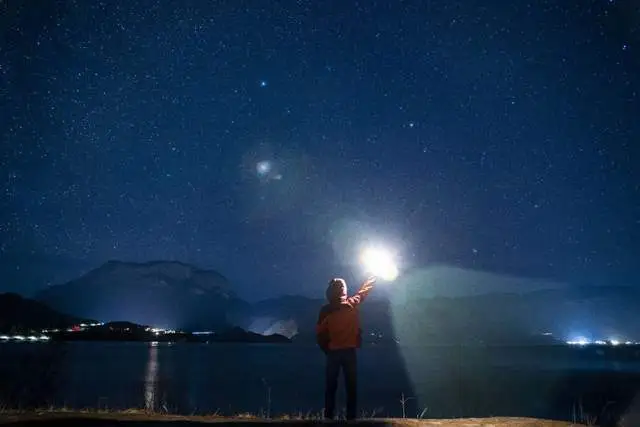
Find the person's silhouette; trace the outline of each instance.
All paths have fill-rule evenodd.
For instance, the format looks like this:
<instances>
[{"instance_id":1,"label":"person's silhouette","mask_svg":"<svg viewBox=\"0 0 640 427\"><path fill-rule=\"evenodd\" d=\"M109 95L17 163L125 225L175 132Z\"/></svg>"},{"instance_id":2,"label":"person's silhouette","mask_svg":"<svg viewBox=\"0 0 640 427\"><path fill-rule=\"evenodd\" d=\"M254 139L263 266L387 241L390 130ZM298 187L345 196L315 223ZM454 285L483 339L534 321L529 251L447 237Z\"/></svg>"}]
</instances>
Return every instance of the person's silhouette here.
<instances>
[{"instance_id":1,"label":"person's silhouette","mask_svg":"<svg viewBox=\"0 0 640 427\"><path fill-rule=\"evenodd\" d=\"M342 278L335 278L330 281L326 293L328 303L321 308L318 319L316 329L317 343L326 355L325 388L325 400L324 415L326 419L333 419L335 414L335 402L340 370L343 370L347 398L346 415L348 420L356 419L357 401L357 366L356 349L360 347L362 341L359 317L358 306L365 298L373 287L376 277L370 277L361 286L357 293L351 297L347 297L347 284Z\"/></svg>"}]
</instances>

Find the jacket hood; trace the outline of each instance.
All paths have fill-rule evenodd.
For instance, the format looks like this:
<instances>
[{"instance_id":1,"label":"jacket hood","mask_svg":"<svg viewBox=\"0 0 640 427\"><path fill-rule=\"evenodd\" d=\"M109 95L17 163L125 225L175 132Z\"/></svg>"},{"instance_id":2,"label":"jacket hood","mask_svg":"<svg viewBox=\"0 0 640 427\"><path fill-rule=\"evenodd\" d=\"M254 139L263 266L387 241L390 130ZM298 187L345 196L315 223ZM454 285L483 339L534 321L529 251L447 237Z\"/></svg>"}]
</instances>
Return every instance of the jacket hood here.
<instances>
[{"instance_id":1,"label":"jacket hood","mask_svg":"<svg viewBox=\"0 0 640 427\"><path fill-rule=\"evenodd\" d=\"M330 281L326 291L326 297L329 303L340 303L345 301L347 297L347 286L344 280L339 278L335 278Z\"/></svg>"}]
</instances>

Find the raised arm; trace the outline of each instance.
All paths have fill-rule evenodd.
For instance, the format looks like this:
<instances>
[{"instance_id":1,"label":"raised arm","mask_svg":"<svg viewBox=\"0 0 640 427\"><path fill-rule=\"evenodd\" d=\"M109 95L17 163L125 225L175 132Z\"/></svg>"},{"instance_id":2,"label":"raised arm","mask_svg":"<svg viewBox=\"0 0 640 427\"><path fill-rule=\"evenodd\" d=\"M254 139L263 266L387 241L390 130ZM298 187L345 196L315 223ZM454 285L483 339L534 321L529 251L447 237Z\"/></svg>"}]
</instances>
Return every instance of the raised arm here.
<instances>
[{"instance_id":1,"label":"raised arm","mask_svg":"<svg viewBox=\"0 0 640 427\"><path fill-rule=\"evenodd\" d=\"M362 284L360 288L356 293L356 294L348 298L347 302L353 306L360 304L366 297L373 288L373 286L376 280L376 276L372 276L365 280Z\"/></svg>"}]
</instances>

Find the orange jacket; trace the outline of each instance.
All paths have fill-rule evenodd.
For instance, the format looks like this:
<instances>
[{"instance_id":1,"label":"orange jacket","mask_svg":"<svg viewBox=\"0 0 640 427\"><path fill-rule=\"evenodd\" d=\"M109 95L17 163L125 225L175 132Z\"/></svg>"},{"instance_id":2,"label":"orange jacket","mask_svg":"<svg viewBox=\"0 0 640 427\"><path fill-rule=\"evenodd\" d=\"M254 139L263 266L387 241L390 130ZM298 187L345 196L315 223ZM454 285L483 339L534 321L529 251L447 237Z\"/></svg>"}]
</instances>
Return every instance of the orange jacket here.
<instances>
[{"instance_id":1,"label":"orange jacket","mask_svg":"<svg viewBox=\"0 0 640 427\"><path fill-rule=\"evenodd\" d=\"M358 305L363 301L368 294L368 290L360 289L353 297L347 297L346 292L346 286L342 286L338 288L330 286L327 290L327 296L329 303L323 306L320 311L317 323L316 330L317 342L323 351L352 348L358 348L361 344L361 330L360 326Z\"/></svg>"}]
</instances>

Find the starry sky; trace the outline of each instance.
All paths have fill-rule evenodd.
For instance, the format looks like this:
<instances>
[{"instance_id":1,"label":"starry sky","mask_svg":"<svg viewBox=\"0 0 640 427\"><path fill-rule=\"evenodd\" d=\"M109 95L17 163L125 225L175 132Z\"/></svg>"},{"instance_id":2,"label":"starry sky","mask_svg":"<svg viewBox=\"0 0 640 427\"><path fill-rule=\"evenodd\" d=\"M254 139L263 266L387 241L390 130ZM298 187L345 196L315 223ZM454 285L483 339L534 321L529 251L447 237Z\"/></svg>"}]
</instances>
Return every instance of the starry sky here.
<instances>
[{"instance_id":1,"label":"starry sky","mask_svg":"<svg viewBox=\"0 0 640 427\"><path fill-rule=\"evenodd\" d=\"M242 296L258 298L285 293L318 294L330 276L359 277L353 265L353 248L369 237L397 248L407 269L438 264L562 281L573 284L635 284L640 247L640 9L635 0L411 1L139 1L36 1L0 0L0 289L29 294L46 285L73 278L111 259L130 261L177 260L215 269L230 278Z\"/></svg>"}]
</instances>

